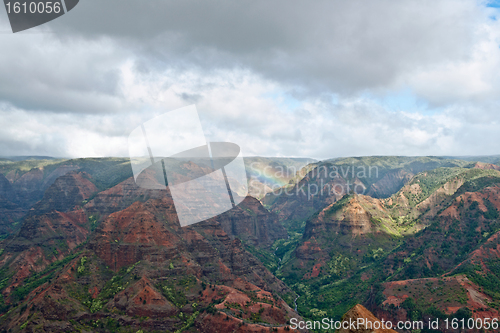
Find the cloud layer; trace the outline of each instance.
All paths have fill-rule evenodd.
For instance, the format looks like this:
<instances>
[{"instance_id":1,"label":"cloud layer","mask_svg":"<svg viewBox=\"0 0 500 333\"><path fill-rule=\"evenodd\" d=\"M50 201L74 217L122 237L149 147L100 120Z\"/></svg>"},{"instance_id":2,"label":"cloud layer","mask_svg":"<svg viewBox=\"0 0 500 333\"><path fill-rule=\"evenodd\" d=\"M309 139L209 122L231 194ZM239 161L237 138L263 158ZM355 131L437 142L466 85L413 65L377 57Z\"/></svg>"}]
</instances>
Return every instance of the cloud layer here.
<instances>
[{"instance_id":1,"label":"cloud layer","mask_svg":"<svg viewBox=\"0 0 500 333\"><path fill-rule=\"evenodd\" d=\"M499 108L499 26L496 9L475 1L315 1L234 2L226 1L88 1L82 2L68 14L43 26L19 34L10 34L5 12L0 13L0 98L0 155L123 156L127 155L126 136L138 124L160 113L191 104L196 104L208 138L215 141L230 141L240 144L247 155L302 156L321 158L367 155L454 155L497 154Z\"/></svg>"}]
</instances>

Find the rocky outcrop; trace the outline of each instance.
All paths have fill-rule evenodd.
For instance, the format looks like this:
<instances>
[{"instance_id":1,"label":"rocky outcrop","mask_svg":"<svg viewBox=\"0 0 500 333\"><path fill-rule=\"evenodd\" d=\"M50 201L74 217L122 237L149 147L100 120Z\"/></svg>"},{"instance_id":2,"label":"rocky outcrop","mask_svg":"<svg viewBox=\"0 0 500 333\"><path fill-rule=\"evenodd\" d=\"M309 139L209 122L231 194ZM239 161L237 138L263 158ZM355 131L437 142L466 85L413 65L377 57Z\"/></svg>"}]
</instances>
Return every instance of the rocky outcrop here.
<instances>
[{"instance_id":1,"label":"rocky outcrop","mask_svg":"<svg viewBox=\"0 0 500 333\"><path fill-rule=\"evenodd\" d=\"M86 214L81 208L80 210L65 213L57 211L39 216L28 217L24 222L20 232L13 239L6 241L5 247L5 251L0 258L0 265L8 264L8 271L13 272L12 286L16 286L22 283L25 278L29 276L34 272L40 272L52 262L63 259L67 255L77 246L85 241L90 231L90 226Z\"/></svg>"},{"instance_id":2,"label":"rocky outcrop","mask_svg":"<svg viewBox=\"0 0 500 333\"><path fill-rule=\"evenodd\" d=\"M11 242L7 243L6 250L15 252L19 252L27 249L33 246L38 246L54 244L61 241L70 248L73 248L85 240L90 231L87 217L82 208L69 212L61 212L55 211L46 214L27 217L23 222L23 226L17 235L13 238Z\"/></svg>"},{"instance_id":3,"label":"rocky outcrop","mask_svg":"<svg viewBox=\"0 0 500 333\"><path fill-rule=\"evenodd\" d=\"M42 168L35 168L25 173L18 177L17 175L17 171L15 175L6 175L12 179L12 184L13 188L17 195L19 199L19 203L25 207L29 207L39 200L40 200L43 195L44 191L41 187L43 181L44 173Z\"/></svg>"},{"instance_id":4,"label":"rocky outcrop","mask_svg":"<svg viewBox=\"0 0 500 333\"><path fill-rule=\"evenodd\" d=\"M25 214L26 214L27 210L8 200L0 196L0 238L4 238L16 231L20 226L20 221Z\"/></svg>"},{"instance_id":5,"label":"rocky outcrop","mask_svg":"<svg viewBox=\"0 0 500 333\"><path fill-rule=\"evenodd\" d=\"M27 172L22 173L18 170L14 170L8 173L6 177L12 185L13 192L16 196L16 203L23 207L28 208L32 206L42 198L45 192L54 182L58 178L68 173L79 169L79 166L69 164L67 165L63 165L48 170L43 167L37 167Z\"/></svg>"},{"instance_id":6,"label":"rocky outcrop","mask_svg":"<svg viewBox=\"0 0 500 333\"><path fill-rule=\"evenodd\" d=\"M414 175L412 172L407 171L403 169L399 169L397 170L392 170L388 172L379 180L375 183L371 185L366 195L376 198L388 198L393 194L399 191L405 184L409 182Z\"/></svg>"},{"instance_id":7,"label":"rocky outcrop","mask_svg":"<svg viewBox=\"0 0 500 333\"><path fill-rule=\"evenodd\" d=\"M296 313L281 299L277 299L270 293L240 279L235 279L234 287L224 286L214 286L203 291L201 300L202 304L217 304L213 307L219 311L215 314L203 314L197 322L197 327L203 332L215 333L222 332L258 332L267 331L269 326L274 326L273 331L283 332L288 331L295 331L281 324L292 317L296 317ZM266 325L248 323L252 318L257 318Z\"/></svg>"},{"instance_id":8,"label":"rocky outcrop","mask_svg":"<svg viewBox=\"0 0 500 333\"><path fill-rule=\"evenodd\" d=\"M166 226L165 219L171 220L174 227L176 219L175 210L172 200L165 198L161 200L150 201L146 204L138 201L124 210L112 214L102 222L89 242L89 247L113 269L117 271L122 267L130 265L141 260L147 260L164 264L186 249L182 247L183 243L181 239Z\"/></svg>"},{"instance_id":9,"label":"rocky outcrop","mask_svg":"<svg viewBox=\"0 0 500 333\"><path fill-rule=\"evenodd\" d=\"M0 264L7 265L7 270L13 273L12 287L20 283L33 272L39 272L52 262L62 259L67 255L77 246L85 241L92 227L86 213L81 207L82 200L86 199L97 190L94 184L89 180L90 176L85 173L70 172L59 178L51 185L40 202L36 204L22 221L22 226L18 233L5 241L4 250L0 257Z\"/></svg>"},{"instance_id":10,"label":"rocky outcrop","mask_svg":"<svg viewBox=\"0 0 500 333\"><path fill-rule=\"evenodd\" d=\"M119 310L124 311L128 316L151 317L168 317L176 315L179 311L176 307L165 298L161 292L156 289L151 281L147 277L143 277L131 286L115 295L112 301L107 304L108 309L116 308Z\"/></svg>"},{"instance_id":11,"label":"rocky outcrop","mask_svg":"<svg viewBox=\"0 0 500 333\"><path fill-rule=\"evenodd\" d=\"M0 173L0 197L2 197L6 200L13 201L11 202L15 202L17 201L17 197L10 182L9 181L4 175Z\"/></svg>"},{"instance_id":12,"label":"rocky outcrop","mask_svg":"<svg viewBox=\"0 0 500 333\"><path fill-rule=\"evenodd\" d=\"M149 189L138 186L133 177L131 177L108 189L98 193L93 199L86 203L84 207L86 211L93 215L98 216L101 220L115 212L125 209L135 202L139 201L144 202L150 199L154 199L171 198L170 194L168 190L154 189Z\"/></svg>"},{"instance_id":13,"label":"rocky outcrop","mask_svg":"<svg viewBox=\"0 0 500 333\"><path fill-rule=\"evenodd\" d=\"M18 253L26 250L30 248L39 246L50 247L54 246L57 251L61 250L66 251L73 248L85 240L90 231L90 225L86 214L81 207L82 200L87 198L98 189L90 182L89 177L86 173L70 173L57 179L47 191L43 199L34 207L23 221L21 231L10 240L6 242L5 250L14 253Z\"/></svg>"},{"instance_id":14,"label":"rocky outcrop","mask_svg":"<svg viewBox=\"0 0 500 333\"><path fill-rule=\"evenodd\" d=\"M18 202L18 198L11 184L7 178L2 174L0 174L0 238L4 238L16 231L20 226L19 220L26 214L27 210L19 206L16 202Z\"/></svg>"},{"instance_id":15,"label":"rocky outcrop","mask_svg":"<svg viewBox=\"0 0 500 333\"><path fill-rule=\"evenodd\" d=\"M311 218L307 220L302 240L297 247L291 260L285 263L283 270L291 277L298 273L295 267L301 267L302 279L321 278L348 278L361 267L375 260L388 251L395 245L400 234L396 223L388 213L380 200L366 196L354 194L350 196L346 196L337 202L327 207Z\"/></svg>"},{"instance_id":16,"label":"rocky outcrop","mask_svg":"<svg viewBox=\"0 0 500 333\"><path fill-rule=\"evenodd\" d=\"M231 210L211 219L219 222L224 231L229 235L233 237L237 237L244 241L248 241L254 245L269 246L277 239L282 239L287 237L287 232L279 220L278 215L270 212L255 198L247 196L239 205Z\"/></svg>"},{"instance_id":17,"label":"rocky outcrop","mask_svg":"<svg viewBox=\"0 0 500 333\"><path fill-rule=\"evenodd\" d=\"M496 309L490 308L491 297L482 292L480 287L471 281L464 275L456 275L452 276L444 276L436 278L415 279L389 282L383 284L384 289L383 292L385 299L382 305L387 308L389 304L399 308L407 298L425 298L432 302L435 307L448 315L454 314L460 309L466 306L470 309L474 310L474 318L485 318L491 316L490 318L498 318L499 313ZM438 288L440 292L435 292ZM449 297L449 295L454 295L454 297Z\"/></svg>"},{"instance_id":18,"label":"rocky outcrop","mask_svg":"<svg viewBox=\"0 0 500 333\"><path fill-rule=\"evenodd\" d=\"M345 314L342 318L342 327L350 327L348 328L342 328L337 332L342 333L397 333L395 330L387 328L387 326L382 321L377 318L368 310L364 306L357 304ZM349 324L353 322L357 323L353 329ZM358 326L358 319L360 324ZM345 325L344 322L348 322Z\"/></svg>"},{"instance_id":19,"label":"rocky outcrop","mask_svg":"<svg viewBox=\"0 0 500 333\"><path fill-rule=\"evenodd\" d=\"M228 211L209 220L210 221L220 223L224 231L232 238L237 237L254 245L268 246L278 239L287 237L286 231L280 222L277 215L268 211L258 200L252 197L246 197L238 206ZM150 199L167 200L173 203L168 189L162 190L155 190L147 189L137 186L133 178L130 178L115 186L98 194L84 206L85 210L90 214L101 220L113 213L127 208L135 202L144 202ZM172 211L172 218L175 218L175 206Z\"/></svg>"},{"instance_id":20,"label":"rocky outcrop","mask_svg":"<svg viewBox=\"0 0 500 333\"><path fill-rule=\"evenodd\" d=\"M495 170L500 171L500 166L495 164L479 162L477 162L472 165L472 168L487 170Z\"/></svg>"},{"instance_id":21,"label":"rocky outcrop","mask_svg":"<svg viewBox=\"0 0 500 333\"><path fill-rule=\"evenodd\" d=\"M390 216L379 200L369 197L355 194L349 197L345 197L342 201L331 205L324 209L314 218L307 221L304 233L304 240L312 237L319 238L329 235L350 235L354 237L382 231L385 232L390 231L392 220ZM375 223L376 217L378 220L385 219L386 224Z\"/></svg>"},{"instance_id":22,"label":"rocky outcrop","mask_svg":"<svg viewBox=\"0 0 500 333\"><path fill-rule=\"evenodd\" d=\"M180 227L175 213L175 209L172 199L165 198L161 199L151 199L144 203L136 202L124 210L112 214L102 222L89 242L89 247L115 271L139 261L145 261L153 262L159 265L168 265L173 262L174 267L183 266L183 271L175 270L171 271L167 274L192 274L200 277L208 274L221 281L230 281L236 277L246 277L249 281L262 288L272 288L281 292L288 290L282 282L273 276L252 256L244 250L239 239L233 239L222 229L221 224L213 220L206 221L187 227Z\"/></svg>"},{"instance_id":23,"label":"rocky outcrop","mask_svg":"<svg viewBox=\"0 0 500 333\"><path fill-rule=\"evenodd\" d=\"M84 172L76 172L72 171L56 179L54 183L48 188L44 195L42 200L35 205L31 210L35 214L39 215L53 211L66 212L72 210L77 206L81 207L83 200L88 199L90 196L98 191L97 187L91 182L91 176Z\"/></svg>"}]
</instances>

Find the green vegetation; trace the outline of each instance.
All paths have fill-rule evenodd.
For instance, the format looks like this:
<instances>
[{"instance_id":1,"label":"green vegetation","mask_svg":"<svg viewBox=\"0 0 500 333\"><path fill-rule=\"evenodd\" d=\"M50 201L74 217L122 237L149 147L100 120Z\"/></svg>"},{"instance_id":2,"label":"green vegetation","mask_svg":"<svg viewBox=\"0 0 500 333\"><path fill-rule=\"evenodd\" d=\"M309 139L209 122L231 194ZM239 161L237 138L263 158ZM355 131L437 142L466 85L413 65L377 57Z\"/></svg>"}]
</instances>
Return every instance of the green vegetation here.
<instances>
[{"instance_id":1,"label":"green vegetation","mask_svg":"<svg viewBox=\"0 0 500 333\"><path fill-rule=\"evenodd\" d=\"M25 280L24 280L23 284L14 289L11 294L11 298L14 302L18 302L23 300L31 291L47 282L51 282L58 270L80 255L80 253L76 253L68 256L62 260L55 262L51 264L45 269L39 273L35 273Z\"/></svg>"},{"instance_id":2,"label":"green vegetation","mask_svg":"<svg viewBox=\"0 0 500 333\"><path fill-rule=\"evenodd\" d=\"M82 171L86 172L92 177L92 181L101 191L109 188L132 176L132 171L130 165L130 160L127 158L81 158L72 160L60 159L38 160L30 160L14 162L12 161L0 161L0 173L6 174L11 171L16 172L19 177L35 168L40 168L43 172L43 180L59 167L68 165L78 167L78 171Z\"/></svg>"},{"instance_id":3,"label":"green vegetation","mask_svg":"<svg viewBox=\"0 0 500 333\"><path fill-rule=\"evenodd\" d=\"M408 185L418 184L419 188L419 193L413 195L410 193L405 193L408 197L410 206L414 206L427 198L436 190L452 179L468 171L467 169L459 168L439 168L424 172L415 176L412 181Z\"/></svg>"},{"instance_id":4,"label":"green vegetation","mask_svg":"<svg viewBox=\"0 0 500 333\"><path fill-rule=\"evenodd\" d=\"M194 324L194 322L199 314L199 311L196 311L187 319L185 325L180 329L176 331L175 332L175 333L179 333L184 332L190 327Z\"/></svg>"},{"instance_id":5,"label":"green vegetation","mask_svg":"<svg viewBox=\"0 0 500 333\"><path fill-rule=\"evenodd\" d=\"M79 264L77 268L77 280L68 285L67 289L70 296L74 298L89 309L91 313L100 312L106 303L118 293L123 290L139 278L133 272L134 268L141 262L138 262L128 267L123 267L119 272L115 274L105 267L99 259L95 257L84 257L79 260ZM100 289L101 291L94 299L90 289L88 277L92 271L94 274L97 270L102 278L111 277Z\"/></svg>"},{"instance_id":6,"label":"green vegetation","mask_svg":"<svg viewBox=\"0 0 500 333\"><path fill-rule=\"evenodd\" d=\"M482 287L484 292L495 300L490 305L500 311L500 258L496 258L492 257L484 262L486 269L485 271L481 266L470 263L462 266L456 271L453 273L460 274L465 274L474 283Z\"/></svg>"},{"instance_id":7,"label":"green vegetation","mask_svg":"<svg viewBox=\"0 0 500 333\"><path fill-rule=\"evenodd\" d=\"M16 161L4 160L0 159L0 173L5 174L12 171L17 172L20 176L29 171L35 168L44 168L50 170L55 169L54 165L58 165L68 160L62 159L43 159L41 160L33 159L21 161Z\"/></svg>"},{"instance_id":8,"label":"green vegetation","mask_svg":"<svg viewBox=\"0 0 500 333\"><path fill-rule=\"evenodd\" d=\"M274 274L279 266L279 260L277 256L273 253L272 253L270 249L266 249L260 248L248 243L249 242L244 242L245 249L257 258L263 263L266 268Z\"/></svg>"},{"instance_id":9,"label":"green vegetation","mask_svg":"<svg viewBox=\"0 0 500 333\"><path fill-rule=\"evenodd\" d=\"M494 170L487 170L473 169L467 172L467 180L456 193L455 197L466 192L476 192L481 190L486 187L498 184L500 183L500 173Z\"/></svg>"},{"instance_id":10,"label":"green vegetation","mask_svg":"<svg viewBox=\"0 0 500 333\"><path fill-rule=\"evenodd\" d=\"M85 263L87 260L87 256L86 258L85 256L81 258L80 263L81 263L80 265L77 269L77 271L79 274L83 274L85 270Z\"/></svg>"},{"instance_id":11,"label":"green vegetation","mask_svg":"<svg viewBox=\"0 0 500 333\"><path fill-rule=\"evenodd\" d=\"M184 305L188 304L188 300L186 295L186 291L198 286L196 278L192 275L188 275L181 279L176 283L172 282L174 281L166 280L161 282L156 285L157 289L160 290L167 299L178 308L182 308Z\"/></svg>"}]
</instances>

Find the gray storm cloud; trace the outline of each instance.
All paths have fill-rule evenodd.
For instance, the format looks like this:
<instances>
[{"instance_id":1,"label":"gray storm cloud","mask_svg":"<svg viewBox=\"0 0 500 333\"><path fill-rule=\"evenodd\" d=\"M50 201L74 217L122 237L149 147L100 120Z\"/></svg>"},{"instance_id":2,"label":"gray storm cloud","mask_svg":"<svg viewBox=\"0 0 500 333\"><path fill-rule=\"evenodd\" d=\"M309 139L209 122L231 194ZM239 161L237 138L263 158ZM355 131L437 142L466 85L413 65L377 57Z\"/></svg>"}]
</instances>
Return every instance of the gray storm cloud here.
<instances>
[{"instance_id":1,"label":"gray storm cloud","mask_svg":"<svg viewBox=\"0 0 500 333\"><path fill-rule=\"evenodd\" d=\"M59 19L51 25L64 35L79 36L93 40L105 36L121 41L148 60L148 66L154 69L157 65L194 66L207 71L217 68L245 67L268 78L301 86L306 89L342 92L352 92L389 85L402 74L421 66L441 65L450 61L464 60L469 56L475 33L474 29L482 18L480 9L474 1L407 1L403 2L385 1L277 1L267 2L245 1L141 1L85 1L73 16Z\"/></svg>"}]
</instances>

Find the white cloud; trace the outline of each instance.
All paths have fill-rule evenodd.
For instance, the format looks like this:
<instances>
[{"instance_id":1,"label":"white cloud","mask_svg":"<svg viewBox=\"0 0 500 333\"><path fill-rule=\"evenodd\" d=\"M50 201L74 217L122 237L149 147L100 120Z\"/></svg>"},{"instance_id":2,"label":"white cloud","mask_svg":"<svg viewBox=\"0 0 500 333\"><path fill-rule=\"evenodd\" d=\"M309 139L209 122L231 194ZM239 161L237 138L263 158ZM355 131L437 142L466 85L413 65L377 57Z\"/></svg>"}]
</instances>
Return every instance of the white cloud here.
<instances>
[{"instance_id":1,"label":"white cloud","mask_svg":"<svg viewBox=\"0 0 500 333\"><path fill-rule=\"evenodd\" d=\"M133 128L158 114L190 104L196 103L208 139L238 143L248 155L323 157L360 155L465 155L498 153L499 49L499 23L489 18L492 10L475 1L387 1L359 2L329 1L261 4L225 2L216 7L200 2L154 2L157 6L156 11L140 2L119 3L120 12L113 12L117 4L111 1L100 4L100 16L89 1L83 2L70 13L40 29L48 33L0 35L0 125L0 155L127 156L126 137ZM429 109L395 109L381 97L406 89Z\"/></svg>"}]
</instances>

